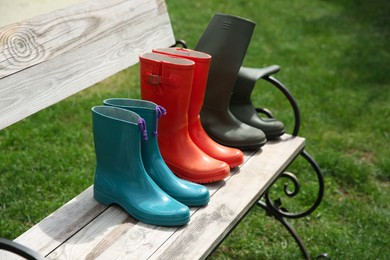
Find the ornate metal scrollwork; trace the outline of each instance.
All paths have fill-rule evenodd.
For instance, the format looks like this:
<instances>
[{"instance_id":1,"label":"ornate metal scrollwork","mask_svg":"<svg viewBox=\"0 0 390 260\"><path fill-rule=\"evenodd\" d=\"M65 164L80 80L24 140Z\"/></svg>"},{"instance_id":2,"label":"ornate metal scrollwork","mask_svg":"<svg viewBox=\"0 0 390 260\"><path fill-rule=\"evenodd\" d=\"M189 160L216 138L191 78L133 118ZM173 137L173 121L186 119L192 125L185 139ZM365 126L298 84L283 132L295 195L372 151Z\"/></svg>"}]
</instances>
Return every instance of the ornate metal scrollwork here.
<instances>
[{"instance_id":1,"label":"ornate metal scrollwork","mask_svg":"<svg viewBox=\"0 0 390 260\"><path fill-rule=\"evenodd\" d=\"M281 215L283 217L292 219L301 218L310 215L320 204L322 200L324 193L324 180L320 169L318 165L312 157L303 149L300 154L311 165L315 172L318 180L318 185L319 185L317 197L313 205L307 209L300 212L292 212L288 211L285 207L282 207L282 202L280 198L276 199L275 201L270 198L269 191L265 192L264 199L267 207L277 214ZM290 189L288 182L284 184L284 192L286 196L292 198L299 194L301 187L300 183L297 177L293 174L289 172L283 172L278 178L288 178L293 184L293 189Z\"/></svg>"},{"instance_id":2,"label":"ornate metal scrollwork","mask_svg":"<svg viewBox=\"0 0 390 260\"><path fill-rule=\"evenodd\" d=\"M303 255L307 259L311 259L307 249L304 244L304 243L295 230L292 225L290 225L285 219L295 219L304 217L310 215L320 204L322 200L324 193L324 182L322 174L320 169L318 165L312 157L303 149L300 154L302 157L306 159L315 171L318 181L318 185L319 185L317 197L313 205L307 209L299 212L291 212L286 208L284 206L280 197L274 200L270 198L269 190L265 192L263 199L258 201L257 205L266 210L267 214L274 217L285 227L294 239L298 245ZM299 194L301 187L299 180L296 175L286 171L281 173L278 179L282 178L286 178L293 184L293 188L287 183L284 184L283 190L286 196L290 198L293 198ZM327 254L323 254L317 257L328 258ZM272 185L270 189L273 187Z\"/></svg>"},{"instance_id":3,"label":"ornate metal scrollwork","mask_svg":"<svg viewBox=\"0 0 390 260\"><path fill-rule=\"evenodd\" d=\"M315 172L318 182L318 191L317 196L313 204L309 208L299 212L292 212L285 208L280 197L274 200L270 198L270 189L272 189L273 185L266 191L262 199L257 202L257 205L264 209L268 214L276 218L288 231L293 237L297 243L303 255L306 259L310 259L310 256L306 247L296 231L285 219L295 219L304 217L310 215L321 203L324 193L324 179L320 167L311 155L307 151L303 149L299 154L308 162ZM289 102L294 112L295 123L292 135L297 136L299 132L301 119L299 109L296 101L288 89L280 82L272 76L268 75L262 78L275 86L281 91ZM279 175L278 179L282 178L286 178L289 182L293 184L292 188L289 183L285 183L283 189L285 195L290 198L296 197L301 192L301 186L298 177L290 172L284 171ZM268 117L272 118L273 116L269 110L264 108L256 108L256 112L264 114ZM325 253L318 256L319 257L327 258L329 256Z\"/></svg>"},{"instance_id":4,"label":"ornate metal scrollwork","mask_svg":"<svg viewBox=\"0 0 390 260\"><path fill-rule=\"evenodd\" d=\"M171 46L172 47L176 47L181 46L183 48L187 48L188 46L185 40L181 39L178 39L174 42L176 43Z\"/></svg>"},{"instance_id":5,"label":"ornate metal scrollwork","mask_svg":"<svg viewBox=\"0 0 390 260\"><path fill-rule=\"evenodd\" d=\"M300 184L298 178L293 174L289 172L284 172L279 176L285 178L289 178L292 182L294 185L294 189L291 191L289 188L289 187L288 183L285 183L284 186L284 190L285 194L289 197L293 197L297 195L299 193L300 189Z\"/></svg>"}]
</instances>

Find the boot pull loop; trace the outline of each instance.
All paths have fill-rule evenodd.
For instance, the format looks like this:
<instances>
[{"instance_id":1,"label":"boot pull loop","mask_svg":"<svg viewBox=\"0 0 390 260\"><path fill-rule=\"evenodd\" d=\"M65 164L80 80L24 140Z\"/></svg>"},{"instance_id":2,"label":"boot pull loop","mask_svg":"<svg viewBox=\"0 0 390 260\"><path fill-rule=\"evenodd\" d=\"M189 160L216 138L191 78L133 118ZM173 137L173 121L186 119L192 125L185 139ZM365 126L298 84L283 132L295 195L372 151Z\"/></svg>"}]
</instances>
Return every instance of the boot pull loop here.
<instances>
[{"instance_id":1,"label":"boot pull loop","mask_svg":"<svg viewBox=\"0 0 390 260\"><path fill-rule=\"evenodd\" d=\"M158 135L157 128L157 122L161 116L166 115L166 110L161 106L157 105L156 107L155 120L155 125L153 133L155 137L156 136Z\"/></svg>"},{"instance_id":2,"label":"boot pull loop","mask_svg":"<svg viewBox=\"0 0 390 260\"><path fill-rule=\"evenodd\" d=\"M139 118L137 123L140 131L141 131L143 139L146 140L148 139L146 127L146 122L143 118Z\"/></svg>"}]
</instances>

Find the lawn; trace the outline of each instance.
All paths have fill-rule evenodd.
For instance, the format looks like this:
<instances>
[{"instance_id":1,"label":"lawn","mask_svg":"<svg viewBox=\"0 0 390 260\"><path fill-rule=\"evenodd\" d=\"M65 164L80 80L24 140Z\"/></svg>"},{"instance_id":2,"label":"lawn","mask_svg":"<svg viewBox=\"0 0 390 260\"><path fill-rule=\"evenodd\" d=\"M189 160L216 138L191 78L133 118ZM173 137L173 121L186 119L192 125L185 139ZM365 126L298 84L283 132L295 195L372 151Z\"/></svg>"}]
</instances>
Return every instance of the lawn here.
<instances>
[{"instance_id":1,"label":"lawn","mask_svg":"<svg viewBox=\"0 0 390 260\"><path fill-rule=\"evenodd\" d=\"M388 259L390 252L390 239L388 233L390 229L390 160L389 156L390 132L390 2L385 0L360 1L356 0L236 1L190 1L166 0L176 36L186 40L190 48L194 46L213 14L218 12L233 14L253 20L257 25L244 62L245 66L260 67L277 64L283 69L275 76L289 88L297 100L301 111L302 121L300 135L307 139L306 149L318 162L324 173L326 189L324 200L318 209L307 218L291 221L305 242L312 256L327 252L332 259ZM19 123L0 131L0 237L13 239L50 213L92 184L95 165L91 126L91 107L110 97L126 97L139 98L138 66L134 66ZM212 259L295 259L301 257L298 247L279 223L265 215L262 209L255 207L211 256ZM276 117L285 122L290 133L293 127L293 116L290 107L279 92L266 83L258 83L251 99L256 105L270 108ZM283 199L290 208L298 209L309 205L316 190L313 174L305 162L299 158L288 170L297 174L303 184L301 194L294 200ZM276 196L282 192L272 192Z\"/></svg>"}]
</instances>

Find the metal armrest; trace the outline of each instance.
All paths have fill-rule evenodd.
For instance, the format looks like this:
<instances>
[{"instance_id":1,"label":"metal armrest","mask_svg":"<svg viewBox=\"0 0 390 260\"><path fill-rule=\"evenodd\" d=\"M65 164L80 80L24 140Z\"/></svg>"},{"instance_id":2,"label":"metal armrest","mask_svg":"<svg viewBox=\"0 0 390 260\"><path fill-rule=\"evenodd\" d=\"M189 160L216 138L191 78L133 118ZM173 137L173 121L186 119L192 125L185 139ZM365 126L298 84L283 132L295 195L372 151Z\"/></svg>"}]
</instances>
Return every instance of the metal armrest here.
<instances>
[{"instance_id":1,"label":"metal armrest","mask_svg":"<svg viewBox=\"0 0 390 260\"><path fill-rule=\"evenodd\" d=\"M24 246L13 241L2 238L0 238L0 250L3 250L11 252L27 259L36 260L43 260L44 258L36 252Z\"/></svg>"},{"instance_id":2,"label":"metal armrest","mask_svg":"<svg viewBox=\"0 0 390 260\"><path fill-rule=\"evenodd\" d=\"M179 40L176 40L175 44L170 47L178 47L180 44L182 48L187 48L188 46L186 42L184 41L186 40L181 39L177 39Z\"/></svg>"},{"instance_id":3,"label":"metal armrest","mask_svg":"<svg viewBox=\"0 0 390 260\"><path fill-rule=\"evenodd\" d=\"M238 76L238 78L242 77L255 82L256 81L261 78L275 74L280 71L280 66L276 65L272 65L267 67L261 68L251 68L242 66L239 71Z\"/></svg>"}]
</instances>

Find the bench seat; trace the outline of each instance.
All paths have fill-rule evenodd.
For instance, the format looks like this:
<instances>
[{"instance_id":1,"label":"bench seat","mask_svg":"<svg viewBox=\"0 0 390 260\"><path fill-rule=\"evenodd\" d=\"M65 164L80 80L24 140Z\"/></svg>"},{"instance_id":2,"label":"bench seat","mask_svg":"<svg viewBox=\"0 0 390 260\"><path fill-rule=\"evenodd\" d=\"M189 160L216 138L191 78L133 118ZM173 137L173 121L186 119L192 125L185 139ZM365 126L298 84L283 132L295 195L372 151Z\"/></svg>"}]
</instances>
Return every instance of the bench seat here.
<instances>
[{"instance_id":1,"label":"bench seat","mask_svg":"<svg viewBox=\"0 0 390 260\"><path fill-rule=\"evenodd\" d=\"M205 258L223 239L265 192L284 169L288 166L304 147L305 139L300 137L294 137L286 134L277 141L270 141L258 151L245 152L245 162L238 168L232 170L231 176L222 181L207 185L210 191L211 199L207 207L191 207L191 221L183 227L162 227L144 224L132 218L119 207L114 205L107 207L100 204L93 199L93 189L90 187L19 237L15 241L36 251L50 259L150 259L192 259Z\"/></svg>"}]
</instances>

